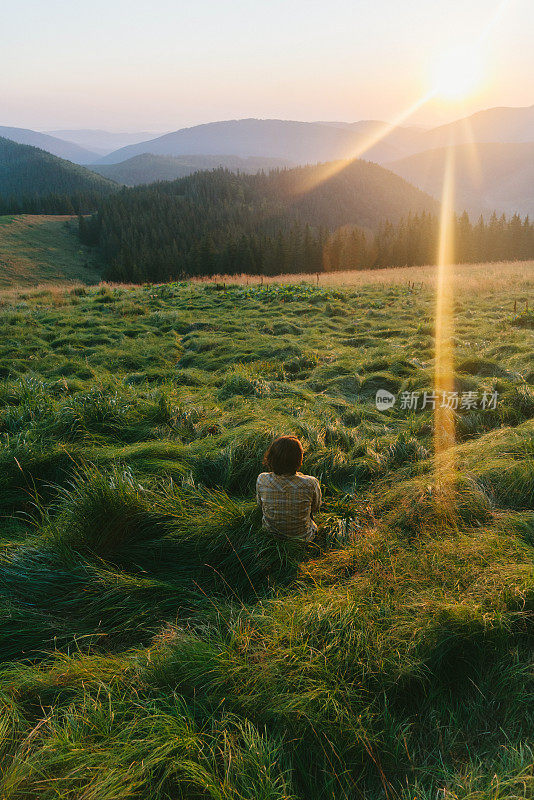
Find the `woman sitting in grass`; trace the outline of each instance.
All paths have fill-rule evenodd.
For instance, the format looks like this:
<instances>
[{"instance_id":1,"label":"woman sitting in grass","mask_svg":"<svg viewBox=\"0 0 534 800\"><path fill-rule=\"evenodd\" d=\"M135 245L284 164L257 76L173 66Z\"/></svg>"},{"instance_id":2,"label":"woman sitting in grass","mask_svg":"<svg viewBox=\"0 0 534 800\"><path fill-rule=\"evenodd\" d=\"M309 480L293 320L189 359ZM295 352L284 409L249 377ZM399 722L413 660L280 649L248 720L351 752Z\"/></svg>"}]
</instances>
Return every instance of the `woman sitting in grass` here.
<instances>
[{"instance_id":1,"label":"woman sitting in grass","mask_svg":"<svg viewBox=\"0 0 534 800\"><path fill-rule=\"evenodd\" d=\"M299 440L292 436L283 436L276 439L267 450L264 457L264 465L269 471L263 472L257 477L256 492L256 499L263 512L262 526L272 533L304 541L310 541L316 537L317 526L312 517L313 513L319 510L321 502L321 491L319 481L314 477L299 472L303 457L303 449Z\"/></svg>"}]
</instances>

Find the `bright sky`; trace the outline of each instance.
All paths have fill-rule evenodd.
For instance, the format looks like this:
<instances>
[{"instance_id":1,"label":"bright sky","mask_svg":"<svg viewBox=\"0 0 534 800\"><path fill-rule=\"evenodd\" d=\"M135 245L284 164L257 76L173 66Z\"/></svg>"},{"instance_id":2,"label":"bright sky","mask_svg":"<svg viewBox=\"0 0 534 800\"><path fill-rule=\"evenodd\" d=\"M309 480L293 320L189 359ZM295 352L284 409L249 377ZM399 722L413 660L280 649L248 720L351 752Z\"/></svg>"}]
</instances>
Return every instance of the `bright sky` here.
<instances>
[{"instance_id":1,"label":"bright sky","mask_svg":"<svg viewBox=\"0 0 534 800\"><path fill-rule=\"evenodd\" d=\"M76 127L164 131L215 120L248 117L323 120L393 119L427 92L441 54L457 47L470 47L499 6L503 12L482 45L483 82L463 101L434 101L419 112L414 122L434 124L496 105L522 106L534 103L533 0L327 0L95 0L74 3L69 0L17 0L2 7L0 63L0 124L45 129Z\"/></svg>"}]
</instances>

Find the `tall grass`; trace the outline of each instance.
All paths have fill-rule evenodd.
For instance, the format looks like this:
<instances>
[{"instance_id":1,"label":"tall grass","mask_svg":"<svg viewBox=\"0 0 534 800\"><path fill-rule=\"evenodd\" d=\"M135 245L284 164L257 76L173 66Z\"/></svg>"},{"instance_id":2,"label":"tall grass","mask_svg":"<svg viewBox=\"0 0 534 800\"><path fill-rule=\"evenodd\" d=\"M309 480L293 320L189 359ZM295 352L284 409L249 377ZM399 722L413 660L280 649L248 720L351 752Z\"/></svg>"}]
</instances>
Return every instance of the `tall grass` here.
<instances>
[{"instance_id":1,"label":"tall grass","mask_svg":"<svg viewBox=\"0 0 534 800\"><path fill-rule=\"evenodd\" d=\"M288 800L408 800L448 795L479 800L532 797L534 550L534 488L531 328L518 326L516 307L531 279L525 266L513 265L477 283L485 267L458 270L463 293L456 310L456 381L461 391L499 391L496 409L457 409L453 475L433 452L431 411L400 408L378 411L373 398L377 387L416 392L429 388L433 369L431 269L419 269L415 287L403 271L358 276L355 288L328 286L229 286L217 292L210 283L12 292L1 297L0 320L0 797L10 800L33 798ZM253 490L267 444L279 433L298 434L305 447L303 470L320 477L325 502L317 521L331 527L351 519L348 538L303 546L266 535Z\"/></svg>"}]
</instances>

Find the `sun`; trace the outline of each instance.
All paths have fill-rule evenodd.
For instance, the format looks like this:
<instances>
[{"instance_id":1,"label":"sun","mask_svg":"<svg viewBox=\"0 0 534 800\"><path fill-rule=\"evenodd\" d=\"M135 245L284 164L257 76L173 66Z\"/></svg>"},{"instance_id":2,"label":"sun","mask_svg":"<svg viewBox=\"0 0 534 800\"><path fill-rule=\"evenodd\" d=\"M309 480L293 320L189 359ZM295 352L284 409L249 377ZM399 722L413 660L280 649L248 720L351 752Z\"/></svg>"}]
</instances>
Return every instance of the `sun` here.
<instances>
[{"instance_id":1,"label":"sun","mask_svg":"<svg viewBox=\"0 0 534 800\"><path fill-rule=\"evenodd\" d=\"M442 54L436 63L433 72L433 94L450 99L460 99L472 93L482 80L482 60L475 48L459 47Z\"/></svg>"}]
</instances>

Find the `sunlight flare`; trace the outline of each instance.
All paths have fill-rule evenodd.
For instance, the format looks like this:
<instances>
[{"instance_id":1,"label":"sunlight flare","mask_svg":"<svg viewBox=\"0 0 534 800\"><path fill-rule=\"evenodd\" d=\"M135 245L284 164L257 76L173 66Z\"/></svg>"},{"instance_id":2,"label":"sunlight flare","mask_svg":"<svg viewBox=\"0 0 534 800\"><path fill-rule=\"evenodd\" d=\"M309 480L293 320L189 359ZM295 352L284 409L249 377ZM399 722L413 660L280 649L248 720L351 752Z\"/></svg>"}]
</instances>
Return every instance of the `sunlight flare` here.
<instances>
[{"instance_id":1,"label":"sunlight flare","mask_svg":"<svg viewBox=\"0 0 534 800\"><path fill-rule=\"evenodd\" d=\"M434 67L433 74L433 93L449 99L457 99L465 97L474 91L482 80L483 72L483 61L479 48L475 46L468 46L456 47L440 55Z\"/></svg>"},{"instance_id":2,"label":"sunlight flare","mask_svg":"<svg viewBox=\"0 0 534 800\"><path fill-rule=\"evenodd\" d=\"M435 403L434 426L434 440L436 457L442 462L445 451L449 454L446 459L448 469L453 470L451 445L455 443L455 432L453 402L449 398L454 398L453 321L453 266L455 262L454 231L454 179L455 159L453 147L449 147L445 166L440 223L436 301L435 340L435 370L434 385Z\"/></svg>"},{"instance_id":3,"label":"sunlight flare","mask_svg":"<svg viewBox=\"0 0 534 800\"><path fill-rule=\"evenodd\" d=\"M295 194L297 196L308 192L330 179L334 177L351 163L363 157L366 153L392 133L396 128L400 127L429 101L435 96L434 89L419 99L402 112L390 123L384 123L371 134L365 137L348 153L346 158L337 161L329 162L319 165L317 170L302 175L302 182Z\"/></svg>"}]
</instances>

